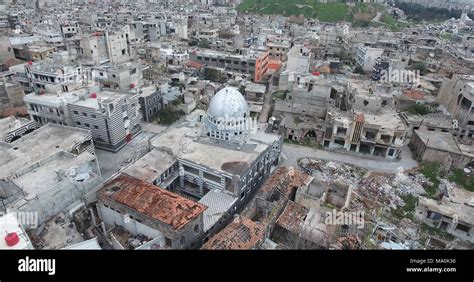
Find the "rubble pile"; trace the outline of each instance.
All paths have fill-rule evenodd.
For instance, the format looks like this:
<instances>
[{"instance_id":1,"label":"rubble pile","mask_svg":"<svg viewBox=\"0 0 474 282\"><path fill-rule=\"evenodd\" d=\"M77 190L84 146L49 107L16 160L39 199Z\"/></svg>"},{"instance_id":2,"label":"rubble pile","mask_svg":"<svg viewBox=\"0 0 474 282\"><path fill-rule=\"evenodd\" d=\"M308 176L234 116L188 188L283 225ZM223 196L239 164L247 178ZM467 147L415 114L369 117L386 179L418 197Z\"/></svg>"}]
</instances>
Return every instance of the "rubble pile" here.
<instances>
[{"instance_id":1,"label":"rubble pile","mask_svg":"<svg viewBox=\"0 0 474 282\"><path fill-rule=\"evenodd\" d=\"M355 187L363 176L367 173L367 170L359 167L335 162L305 157L298 160L298 165L300 169L311 175L317 179L323 180L327 182L337 180L337 182Z\"/></svg>"},{"instance_id":2,"label":"rubble pile","mask_svg":"<svg viewBox=\"0 0 474 282\"><path fill-rule=\"evenodd\" d=\"M353 234L345 236L341 237L340 236L337 240L333 245L333 248L340 250L354 250L361 249L362 247L362 242L358 235Z\"/></svg>"}]
</instances>

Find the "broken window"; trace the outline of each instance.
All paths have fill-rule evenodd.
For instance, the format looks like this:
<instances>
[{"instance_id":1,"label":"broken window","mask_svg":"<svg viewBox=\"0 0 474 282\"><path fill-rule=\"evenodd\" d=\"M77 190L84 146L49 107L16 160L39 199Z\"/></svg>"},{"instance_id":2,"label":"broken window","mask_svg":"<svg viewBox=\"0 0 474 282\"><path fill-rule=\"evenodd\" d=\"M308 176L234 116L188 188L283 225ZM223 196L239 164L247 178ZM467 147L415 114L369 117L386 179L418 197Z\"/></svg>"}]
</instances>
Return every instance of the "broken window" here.
<instances>
[{"instance_id":1,"label":"broken window","mask_svg":"<svg viewBox=\"0 0 474 282\"><path fill-rule=\"evenodd\" d=\"M172 246L172 240L166 237L165 238L165 246L170 247Z\"/></svg>"},{"instance_id":2,"label":"broken window","mask_svg":"<svg viewBox=\"0 0 474 282\"><path fill-rule=\"evenodd\" d=\"M462 224L458 224L456 227L456 230L464 231L464 232L468 233L470 229L470 227Z\"/></svg>"}]
</instances>

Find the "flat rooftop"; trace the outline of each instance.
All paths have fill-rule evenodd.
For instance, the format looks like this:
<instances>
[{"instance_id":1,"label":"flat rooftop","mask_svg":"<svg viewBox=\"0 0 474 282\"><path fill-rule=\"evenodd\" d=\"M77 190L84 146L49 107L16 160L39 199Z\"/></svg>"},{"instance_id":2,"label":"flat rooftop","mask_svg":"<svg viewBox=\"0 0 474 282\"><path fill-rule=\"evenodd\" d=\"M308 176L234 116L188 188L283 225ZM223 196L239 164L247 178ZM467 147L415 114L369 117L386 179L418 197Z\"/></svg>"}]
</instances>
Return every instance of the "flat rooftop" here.
<instances>
[{"instance_id":1,"label":"flat rooftop","mask_svg":"<svg viewBox=\"0 0 474 282\"><path fill-rule=\"evenodd\" d=\"M177 157L211 169L227 173L233 175L241 175L258 157L263 152L277 140L280 138L277 135L264 133L263 129L249 135L247 142L240 146L235 143L229 143L225 141L219 141L208 138L205 134L205 128L202 123L195 121L186 121L178 125L171 127L164 131L161 135L157 136L151 140L151 145L155 148ZM192 113L187 117L192 117Z\"/></svg>"},{"instance_id":2,"label":"flat rooftop","mask_svg":"<svg viewBox=\"0 0 474 282\"><path fill-rule=\"evenodd\" d=\"M181 228L204 212L208 208L203 205L138 179L122 174L106 184L98 193L98 195L124 205L136 211L149 217L171 226L176 230Z\"/></svg>"},{"instance_id":3,"label":"flat rooftop","mask_svg":"<svg viewBox=\"0 0 474 282\"><path fill-rule=\"evenodd\" d=\"M94 160L95 156L87 152L84 152L78 156L73 155L70 153L62 151L50 157L40 166L32 170L13 180L16 185L21 188L26 195L30 198L34 197L39 194L52 189L63 180L58 174L63 174L64 178L69 174L69 170L73 167L77 167L87 162ZM38 181L39 178L42 181Z\"/></svg>"},{"instance_id":4,"label":"flat rooftop","mask_svg":"<svg viewBox=\"0 0 474 282\"><path fill-rule=\"evenodd\" d=\"M84 99L80 99L75 102L74 101L74 105L80 106L88 108L92 108L97 110L100 108L99 105L99 101L106 104L113 103L119 100L124 98L128 94L115 92L107 91L101 91L99 92L95 92L96 94L96 98L86 97Z\"/></svg>"},{"instance_id":5,"label":"flat rooftop","mask_svg":"<svg viewBox=\"0 0 474 282\"><path fill-rule=\"evenodd\" d=\"M419 205L426 206L431 210L439 213L445 215L453 217L454 215L458 215L458 220L466 223L474 227L474 192L471 192L464 189L453 186L448 186L448 197L443 197L442 201L438 201L424 197L419 197Z\"/></svg>"},{"instance_id":6,"label":"flat rooftop","mask_svg":"<svg viewBox=\"0 0 474 282\"><path fill-rule=\"evenodd\" d=\"M91 139L90 131L82 129L48 123L24 137L17 140L11 143L5 144L0 144L0 180L16 174L24 168L49 157L61 151L65 151L69 152L74 150L80 144Z\"/></svg>"},{"instance_id":7,"label":"flat rooftop","mask_svg":"<svg viewBox=\"0 0 474 282\"><path fill-rule=\"evenodd\" d=\"M23 228L20 224L17 216L13 213L6 213L0 217L0 234L4 237L7 233L11 233L15 232L19 237L19 241L16 245L12 246L8 246L6 242L3 238L0 240L0 250L16 250L29 249L33 249L32 244L28 236Z\"/></svg>"},{"instance_id":8,"label":"flat rooftop","mask_svg":"<svg viewBox=\"0 0 474 282\"><path fill-rule=\"evenodd\" d=\"M380 126L380 130L386 130L401 131L406 130L406 126L399 114L394 111L390 110L391 111L383 112L378 114L374 114L364 113L365 125L373 125Z\"/></svg>"},{"instance_id":9,"label":"flat rooftop","mask_svg":"<svg viewBox=\"0 0 474 282\"><path fill-rule=\"evenodd\" d=\"M458 154L462 154L462 153L457 144L457 143L451 133L447 132L441 132L425 130L416 130L415 132L427 147L435 149L454 153Z\"/></svg>"},{"instance_id":10,"label":"flat rooftop","mask_svg":"<svg viewBox=\"0 0 474 282\"><path fill-rule=\"evenodd\" d=\"M128 175L146 181L144 182L152 183L162 174L170 167L176 162L176 158L164 152L160 151L155 148L124 170L123 169L123 173Z\"/></svg>"},{"instance_id":11,"label":"flat rooftop","mask_svg":"<svg viewBox=\"0 0 474 282\"><path fill-rule=\"evenodd\" d=\"M10 132L11 132L27 124L32 122L31 120L24 118L16 118L12 116L11 116L1 119L0 120L0 141L4 140Z\"/></svg>"}]
</instances>

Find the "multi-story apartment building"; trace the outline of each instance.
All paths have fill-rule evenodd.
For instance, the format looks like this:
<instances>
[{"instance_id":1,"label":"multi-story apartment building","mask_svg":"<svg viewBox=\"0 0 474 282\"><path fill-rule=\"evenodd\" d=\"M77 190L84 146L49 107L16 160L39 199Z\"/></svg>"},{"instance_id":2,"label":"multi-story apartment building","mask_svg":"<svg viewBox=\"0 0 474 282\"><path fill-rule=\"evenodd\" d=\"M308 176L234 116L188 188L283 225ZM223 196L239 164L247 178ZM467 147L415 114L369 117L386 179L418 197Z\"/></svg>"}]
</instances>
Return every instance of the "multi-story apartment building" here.
<instances>
[{"instance_id":1,"label":"multi-story apartment building","mask_svg":"<svg viewBox=\"0 0 474 282\"><path fill-rule=\"evenodd\" d=\"M377 114L373 114L361 112L356 113L348 112L343 112L337 109L330 109L327 114L326 121L326 130L323 145L328 148L345 150L372 156L376 156L390 159L394 159L398 158L405 144L406 133L407 129L406 125L394 110Z\"/></svg>"},{"instance_id":2,"label":"multi-story apartment building","mask_svg":"<svg viewBox=\"0 0 474 282\"><path fill-rule=\"evenodd\" d=\"M120 30L112 32L107 31L101 32L95 32L86 36L82 37L80 41L81 55L84 58L91 61L97 65L109 62L112 63L117 64L126 62L130 60L131 52L129 41L130 37L129 32Z\"/></svg>"},{"instance_id":3,"label":"multi-story apartment building","mask_svg":"<svg viewBox=\"0 0 474 282\"><path fill-rule=\"evenodd\" d=\"M111 151L118 151L137 134L141 131L140 121L142 116L138 99L139 93L122 93L106 91L100 92L92 92L89 96L83 95L76 101L68 104L68 110L73 126L90 130L96 146Z\"/></svg>"},{"instance_id":4,"label":"multi-story apartment building","mask_svg":"<svg viewBox=\"0 0 474 282\"><path fill-rule=\"evenodd\" d=\"M107 89L128 91L137 87L141 86L143 83L143 76L141 68L137 63L131 62L127 62L122 64L116 65L107 65L95 67L92 68L92 78L99 82L101 88Z\"/></svg>"},{"instance_id":5,"label":"multi-story apartment building","mask_svg":"<svg viewBox=\"0 0 474 282\"><path fill-rule=\"evenodd\" d=\"M60 92L69 92L82 86L82 66L74 64L57 64L53 61L43 61L36 63L30 62L24 66L31 86L34 91L40 92L44 93L46 89L55 89Z\"/></svg>"},{"instance_id":6,"label":"multi-story apartment building","mask_svg":"<svg viewBox=\"0 0 474 282\"><path fill-rule=\"evenodd\" d=\"M234 54L205 50L200 50L190 53L190 60L195 61L210 67L221 68L225 70L225 71L246 74L250 75L254 82L260 82L268 69L269 52L265 51L249 49L240 49L238 54Z\"/></svg>"},{"instance_id":7,"label":"multi-story apartment building","mask_svg":"<svg viewBox=\"0 0 474 282\"><path fill-rule=\"evenodd\" d=\"M368 46L359 46L357 50L357 55L356 59L357 65L363 69L365 71L372 71L375 64L376 59L382 56L385 49L366 47Z\"/></svg>"},{"instance_id":8,"label":"multi-story apartment building","mask_svg":"<svg viewBox=\"0 0 474 282\"><path fill-rule=\"evenodd\" d=\"M439 93L438 98L439 102L444 105L455 120L453 125L455 130L457 131L457 135L462 139L468 140L472 139L474 131L474 76L462 75L455 75L450 79L444 81Z\"/></svg>"}]
</instances>

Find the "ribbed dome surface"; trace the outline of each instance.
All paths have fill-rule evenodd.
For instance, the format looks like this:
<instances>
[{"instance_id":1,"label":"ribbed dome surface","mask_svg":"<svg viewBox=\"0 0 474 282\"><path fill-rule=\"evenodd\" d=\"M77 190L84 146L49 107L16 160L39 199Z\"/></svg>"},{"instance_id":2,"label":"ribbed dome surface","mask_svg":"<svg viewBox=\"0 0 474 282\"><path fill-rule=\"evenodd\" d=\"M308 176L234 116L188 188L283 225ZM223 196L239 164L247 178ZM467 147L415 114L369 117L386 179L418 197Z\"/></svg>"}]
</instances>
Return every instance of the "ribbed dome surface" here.
<instances>
[{"instance_id":1,"label":"ribbed dome surface","mask_svg":"<svg viewBox=\"0 0 474 282\"><path fill-rule=\"evenodd\" d=\"M247 102L241 93L234 87L225 87L217 93L212 99L209 106L207 113L209 117L214 118L245 118L248 114L248 106Z\"/></svg>"}]
</instances>

